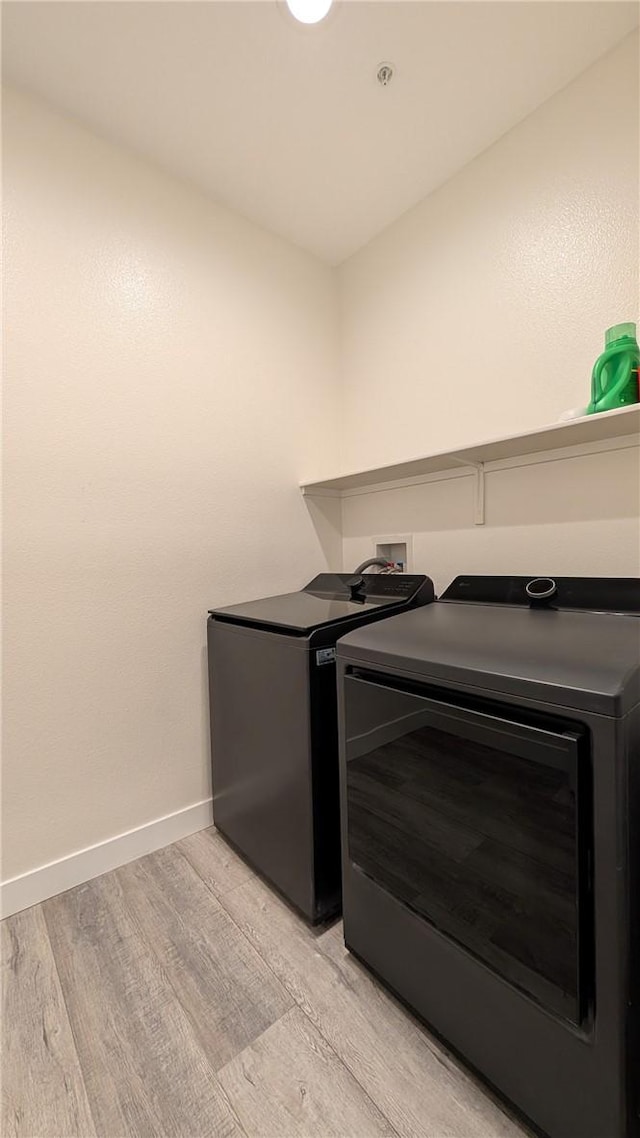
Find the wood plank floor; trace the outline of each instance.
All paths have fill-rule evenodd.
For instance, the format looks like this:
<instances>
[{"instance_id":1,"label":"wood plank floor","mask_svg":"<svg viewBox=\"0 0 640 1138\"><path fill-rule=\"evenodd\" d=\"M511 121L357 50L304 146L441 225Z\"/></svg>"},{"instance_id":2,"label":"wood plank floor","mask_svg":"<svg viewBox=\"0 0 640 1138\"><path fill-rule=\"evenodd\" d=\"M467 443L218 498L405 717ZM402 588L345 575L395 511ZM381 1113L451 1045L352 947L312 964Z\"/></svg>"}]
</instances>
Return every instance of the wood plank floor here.
<instances>
[{"instance_id":1,"label":"wood plank floor","mask_svg":"<svg viewBox=\"0 0 640 1138\"><path fill-rule=\"evenodd\" d=\"M340 924L312 931L233 853L218 834L208 829L2 922L3 1000L2 1040L3 1138L308 1138L526 1138L528 1131L348 954L343 944Z\"/></svg>"}]
</instances>

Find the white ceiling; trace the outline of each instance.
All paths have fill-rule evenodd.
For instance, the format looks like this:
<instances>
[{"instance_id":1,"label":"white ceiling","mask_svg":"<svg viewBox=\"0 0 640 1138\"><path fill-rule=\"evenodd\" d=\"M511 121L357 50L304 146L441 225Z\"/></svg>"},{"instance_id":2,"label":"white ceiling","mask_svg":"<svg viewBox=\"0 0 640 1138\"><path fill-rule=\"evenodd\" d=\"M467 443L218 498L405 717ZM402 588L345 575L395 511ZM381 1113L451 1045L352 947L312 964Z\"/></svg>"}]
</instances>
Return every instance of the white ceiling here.
<instances>
[{"instance_id":1,"label":"white ceiling","mask_svg":"<svg viewBox=\"0 0 640 1138\"><path fill-rule=\"evenodd\" d=\"M206 2L12 2L3 3L4 77L43 96L99 132L138 151L170 171L191 181L217 200L334 264L343 260L504 133L616 43L638 23L638 4L612 0L501 2L442 0L338 0L327 21L312 28L295 24L281 0L210 0ZM381 61L391 61L397 70L390 86L381 89L374 77Z\"/></svg>"}]
</instances>

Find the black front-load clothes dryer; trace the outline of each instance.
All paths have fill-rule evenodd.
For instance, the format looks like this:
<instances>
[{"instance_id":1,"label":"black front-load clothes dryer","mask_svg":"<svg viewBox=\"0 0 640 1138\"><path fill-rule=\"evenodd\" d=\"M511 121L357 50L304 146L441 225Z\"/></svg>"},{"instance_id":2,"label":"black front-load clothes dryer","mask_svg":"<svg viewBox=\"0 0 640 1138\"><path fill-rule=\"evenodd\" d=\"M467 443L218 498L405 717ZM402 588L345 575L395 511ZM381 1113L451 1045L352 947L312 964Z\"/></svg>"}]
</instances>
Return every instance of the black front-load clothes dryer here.
<instances>
[{"instance_id":1,"label":"black front-load clothes dryer","mask_svg":"<svg viewBox=\"0 0 640 1138\"><path fill-rule=\"evenodd\" d=\"M317 923L340 911L341 896L339 793L335 653L336 640L347 631L434 600L433 584L427 576L398 574L320 574L300 591L211 611L208 621L208 642L214 822L217 828L259 872L273 884L310 922Z\"/></svg>"},{"instance_id":2,"label":"black front-load clothes dryer","mask_svg":"<svg viewBox=\"0 0 640 1138\"><path fill-rule=\"evenodd\" d=\"M346 944L448 1043L551 1138L640 1138L640 580L632 579L490 577L459 576L435 604L345 636L338 645L343 851L343 911Z\"/></svg>"}]
</instances>

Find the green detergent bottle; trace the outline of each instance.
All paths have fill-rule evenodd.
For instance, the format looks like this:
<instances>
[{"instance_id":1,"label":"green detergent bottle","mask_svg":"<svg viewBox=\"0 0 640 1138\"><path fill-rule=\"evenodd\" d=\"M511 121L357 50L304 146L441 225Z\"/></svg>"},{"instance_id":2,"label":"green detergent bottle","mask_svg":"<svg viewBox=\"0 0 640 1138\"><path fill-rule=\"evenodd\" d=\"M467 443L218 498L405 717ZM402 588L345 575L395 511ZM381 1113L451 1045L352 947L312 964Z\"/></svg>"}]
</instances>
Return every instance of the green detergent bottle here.
<instances>
[{"instance_id":1,"label":"green detergent bottle","mask_svg":"<svg viewBox=\"0 0 640 1138\"><path fill-rule=\"evenodd\" d=\"M638 378L638 370L640 366L640 350L636 337L636 323L624 323L609 328L605 334L605 350L595 363L592 374L591 400L587 409L588 414L616 409L639 401Z\"/></svg>"}]
</instances>

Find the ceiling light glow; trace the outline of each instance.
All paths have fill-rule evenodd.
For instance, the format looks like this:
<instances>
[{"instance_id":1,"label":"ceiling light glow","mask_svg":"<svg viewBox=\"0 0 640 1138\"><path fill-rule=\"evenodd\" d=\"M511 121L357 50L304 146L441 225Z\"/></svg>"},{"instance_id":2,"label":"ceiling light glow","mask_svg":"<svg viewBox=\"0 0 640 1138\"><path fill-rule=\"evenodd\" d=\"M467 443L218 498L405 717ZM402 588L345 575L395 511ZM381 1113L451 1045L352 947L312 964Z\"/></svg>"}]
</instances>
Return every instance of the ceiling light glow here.
<instances>
[{"instance_id":1,"label":"ceiling light glow","mask_svg":"<svg viewBox=\"0 0 640 1138\"><path fill-rule=\"evenodd\" d=\"M333 0L286 0L287 5L292 15L299 21L305 24L314 24L319 22L326 17L332 5Z\"/></svg>"}]
</instances>

